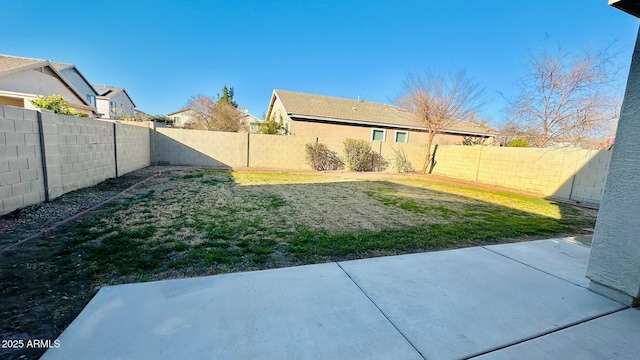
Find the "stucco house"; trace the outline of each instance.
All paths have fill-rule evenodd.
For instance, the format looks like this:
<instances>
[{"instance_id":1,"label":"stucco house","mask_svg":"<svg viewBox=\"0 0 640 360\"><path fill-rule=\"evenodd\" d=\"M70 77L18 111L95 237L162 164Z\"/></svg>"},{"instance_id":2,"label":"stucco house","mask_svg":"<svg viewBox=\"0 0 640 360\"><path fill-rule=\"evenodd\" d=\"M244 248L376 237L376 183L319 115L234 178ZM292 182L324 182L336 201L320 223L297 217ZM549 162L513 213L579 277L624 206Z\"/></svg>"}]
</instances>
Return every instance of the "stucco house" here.
<instances>
[{"instance_id":1,"label":"stucco house","mask_svg":"<svg viewBox=\"0 0 640 360\"><path fill-rule=\"evenodd\" d=\"M259 131L261 120L256 117L248 113L244 113L243 116L242 120L243 122L246 126L249 133L256 133Z\"/></svg>"},{"instance_id":2,"label":"stucco house","mask_svg":"<svg viewBox=\"0 0 640 360\"><path fill-rule=\"evenodd\" d=\"M52 64L58 71L68 82L72 84L75 89L84 96L90 102L93 107L96 107L96 97L99 96L97 92L83 74L78 70L76 66L72 64L68 64L60 63L53 62Z\"/></svg>"},{"instance_id":3,"label":"stucco house","mask_svg":"<svg viewBox=\"0 0 640 360\"><path fill-rule=\"evenodd\" d=\"M187 109L182 109L177 111L167 114L167 118L168 116L174 122L173 125L175 127L183 127L189 122L191 118L190 114L191 110Z\"/></svg>"},{"instance_id":4,"label":"stucco house","mask_svg":"<svg viewBox=\"0 0 640 360\"><path fill-rule=\"evenodd\" d=\"M29 102L41 96L49 96L57 93L67 100L70 106L77 111L93 117L97 114L97 109L91 97L95 91L78 70L72 65L55 63L46 60L0 55L0 105L7 105L30 109L37 109Z\"/></svg>"},{"instance_id":5,"label":"stucco house","mask_svg":"<svg viewBox=\"0 0 640 360\"><path fill-rule=\"evenodd\" d=\"M273 90L266 117L273 116L277 121L281 117L286 126L290 135L321 138L350 138L368 140L377 140L387 142L410 143L424 145L427 141L427 128L415 120L409 112L400 108L386 104L351 99L326 96L283 90ZM465 137L471 136L485 138L490 142L497 136L497 131L484 126L462 121L454 121L451 125L436 135L434 142L438 144L460 144Z\"/></svg>"},{"instance_id":6,"label":"stucco house","mask_svg":"<svg viewBox=\"0 0 640 360\"><path fill-rule=\"evenodd\" d=\"M126 116L134 118L135 114L135 104L127 92L124 88L102 85L93 85L98 94L96 98L96 105L100 118L116 119L120 119Z\"/></svg>"}]
</instances>

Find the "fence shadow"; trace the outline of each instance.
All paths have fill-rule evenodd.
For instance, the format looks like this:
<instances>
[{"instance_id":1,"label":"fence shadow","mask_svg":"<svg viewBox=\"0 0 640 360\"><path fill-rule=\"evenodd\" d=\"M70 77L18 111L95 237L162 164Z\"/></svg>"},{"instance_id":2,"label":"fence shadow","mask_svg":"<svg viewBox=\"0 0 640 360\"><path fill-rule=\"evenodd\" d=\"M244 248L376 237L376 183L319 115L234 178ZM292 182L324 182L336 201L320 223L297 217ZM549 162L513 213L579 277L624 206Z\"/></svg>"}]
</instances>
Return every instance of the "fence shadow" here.
<instances>
[{"instance_id":1,"label":"fence shadow","mask_svg":"<svg viewBox=\"0 0 640 360\"><path fill-rule=\"evenodd\" d=\"M151 159L152 164L157 165L181 165L211 167L225 169L231 169L235 164L213 155L207 153L206 149L214 144L208 144L204 142L200 142L202 149L198 149L157 131L150 128L150 136L152 144ZM187 131L185 130L174 130L177 131Z\"/></svg>"}]
</instances>

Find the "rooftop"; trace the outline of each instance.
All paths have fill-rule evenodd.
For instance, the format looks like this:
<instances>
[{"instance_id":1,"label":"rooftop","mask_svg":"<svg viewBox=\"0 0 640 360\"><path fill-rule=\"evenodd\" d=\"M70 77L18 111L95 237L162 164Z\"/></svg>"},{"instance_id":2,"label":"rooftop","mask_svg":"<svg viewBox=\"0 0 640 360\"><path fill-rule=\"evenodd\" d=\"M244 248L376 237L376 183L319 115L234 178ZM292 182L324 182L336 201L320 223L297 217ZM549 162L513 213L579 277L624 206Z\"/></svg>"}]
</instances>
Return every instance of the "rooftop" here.
<instances>
[{"instance_id":1,"label":"rooftop","mask_svg":"<svg viewBox=\"0 0 640 360\"><path fill-rule=\"evenodd\" d=\"M415 119L412 114L401 108L391 105L373 102L319 95L283 90L274 90L274 94L280 99L289 115L294 118L304 118L329 119L356 122L362 122L422 130L427 128ZM498 133L488 127L465 121L455 120L445 129L454 132L494 135Z\"/></svg>"},{"instance_id":2,"label":"rooftop","mask_svg":"<svg viewBox=\"0 0 640 360\"><path fill-rule=\"evenodd\" d=\"M34 65L34 64L44 62L45 60L36 59L20 57L5 55L0 55L0 72L14 70L25 66Z\"/></svg>"}]
</instances>

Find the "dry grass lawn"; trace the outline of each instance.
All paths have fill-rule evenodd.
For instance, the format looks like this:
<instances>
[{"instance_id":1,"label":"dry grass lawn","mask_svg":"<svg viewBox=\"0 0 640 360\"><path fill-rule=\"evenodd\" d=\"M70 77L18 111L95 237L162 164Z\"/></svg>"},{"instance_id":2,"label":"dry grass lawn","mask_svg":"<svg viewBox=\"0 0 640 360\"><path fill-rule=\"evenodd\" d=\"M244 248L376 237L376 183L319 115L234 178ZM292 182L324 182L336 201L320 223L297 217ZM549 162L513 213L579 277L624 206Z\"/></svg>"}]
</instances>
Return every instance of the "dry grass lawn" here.
<instances>
[{"instance_id":1,"label":"dry grass lawn","mask_svg":"<svg viewBox=\"0 0 640 360\"><path fill-rule=\"evenodd\" d=\"M428 177L380 175L361 176L345 174L261 172L198 171L169 173L124 195L90 215L61 227L54 232L18 246L5 256L0 267L2 274L2 333L3 337L56 338L102 285L206 275L385 255L463 247L557 236L576 235L593 226L595 220L573 207L534 197L438 180Z\"/></svg>"}]
</instances>

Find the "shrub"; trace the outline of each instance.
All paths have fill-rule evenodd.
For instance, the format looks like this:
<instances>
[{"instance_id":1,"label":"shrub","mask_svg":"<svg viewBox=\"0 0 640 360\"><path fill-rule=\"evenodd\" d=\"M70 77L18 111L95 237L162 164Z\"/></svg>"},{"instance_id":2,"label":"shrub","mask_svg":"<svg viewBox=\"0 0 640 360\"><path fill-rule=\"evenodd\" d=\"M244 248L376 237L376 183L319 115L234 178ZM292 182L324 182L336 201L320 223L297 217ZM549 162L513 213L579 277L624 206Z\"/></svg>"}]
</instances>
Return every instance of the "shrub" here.
<instances>
[{"instance_id":1,"label":"shrub","mask_svg":"<svg viewBox=\"0 0 640 360\"><path fill-rule=\"evenodd\" d=\"M463 138L462 145L470 146L475 145L483 145L485 141L485 138L476 136L466 136Z\"/></svg>"},{"instance_id":2,"label":"shrub","mask_svg":"<svg viewBox=\"0 0 640 360\"><path fill-rule=\"evenodd\" d=\"M68 101L61 96L62 95L55 94L45 97L39 97L36 99L30 101L35 107L43 109L50 110L58 114L74 116L81 117L88 117L88 115L77 111L70 107Z\"/></svg>"},{"instance_id":3,"label":"shrub","mask_svg":"<svg viewBox=\"0 0 640 360\"><path fill-rule=\"evenodd\" d=\"M347 139L344 142L344 148L346 165L349 170L356 171L383 171L388 165L387 161L379 154L373 151L372 150L369 142L363 140Z\"/></svg>"},{"instance_id":4,"label":"shrub","mask_svg":"<svg viewBox=\"0 0 640 360\"><path fill-rule=\"evenodd\" d=\"M517 138L512 140L507 143L507 147L529 147L528 141L522 138Z\"/></svg>"},{"instance_id":5,"label":"shrub","mask_svg":"<svg viewBox=\"0 0 640 360\"><path fill-rule=\"evenodd\" d=\"M258 133L263 134L286 135L288 134L287 126L284 121L280 114L277 120L272 116L269 117L259 124L259 128Z\"/></svg>"},{"instance_id":6,"label":"shrub","mask_svg":"<svg viewBox=\"0 0 640 360\"><path fill-rule=\"evenodd\" d=\"M411 173L415 171L412 165L407 156L402 148L397 150L393 149L395 155L394 162L394 168L400 173Z\"/></svg>"},{"instance_id":7,"label":"shrub","mask_svg":"<svg viewBox=\"0 0 640 360\"><path fill-rule=\"evenodd\" d=\"M305 145L306 155L306 162L312 166L312 168L318 171L335 170L344 169L344 162L336 152L328 149L326 145L319 143Z\"/></svg>"},{"instance_id":8,"label":"shrub","mask_svg":"<svg viewBox=\"0 0 640 360\"><path fill-rule=\"evenodd\" d=\"M388 167L388 163L386 159L379 153L372 151L371 154L372 162L371 166L370 171L377 171L375 172L383 171Z\"/></svg>"}]
</instances>

